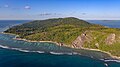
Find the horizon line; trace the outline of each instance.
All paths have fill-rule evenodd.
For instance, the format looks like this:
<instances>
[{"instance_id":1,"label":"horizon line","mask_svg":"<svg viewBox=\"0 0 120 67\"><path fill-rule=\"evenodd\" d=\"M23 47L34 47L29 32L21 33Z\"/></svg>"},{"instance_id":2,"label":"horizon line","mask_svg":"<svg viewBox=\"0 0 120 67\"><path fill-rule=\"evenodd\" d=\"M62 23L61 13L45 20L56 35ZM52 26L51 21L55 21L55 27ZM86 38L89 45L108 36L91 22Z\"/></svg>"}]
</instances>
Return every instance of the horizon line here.
<instances>
[{"instance_id":1,"label":"horizon line","mask_svg":"<svg viewBox=\"0 0 120 67\"><path fill-rule=\"evenodd\" d=\"M41 18L37 19L39 18L34 19L36 18L30 18L32 19L29 18L25 18L27 19L23 18L0 18L0 20L43 20L56 18L68 18L66 17L53 17L49 18ZM84 18L74 17L82 20L120 20L120 18Z\"/></svg>"}]
</instances>

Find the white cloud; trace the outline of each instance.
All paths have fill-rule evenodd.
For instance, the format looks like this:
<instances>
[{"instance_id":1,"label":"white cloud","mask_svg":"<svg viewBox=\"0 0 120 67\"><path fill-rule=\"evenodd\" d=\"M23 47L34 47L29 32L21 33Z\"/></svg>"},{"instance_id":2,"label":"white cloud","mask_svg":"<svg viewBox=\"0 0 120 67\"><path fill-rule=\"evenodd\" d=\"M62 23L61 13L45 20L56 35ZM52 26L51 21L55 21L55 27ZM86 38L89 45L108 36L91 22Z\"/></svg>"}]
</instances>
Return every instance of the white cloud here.
<instances>
[{"instance_id":1,"label":"white cloud","mask_svg":"<svg viewBox=\"0 0 120 67\"><path fill-rule=\"evenodd\" d=\"M61 15L63 14L53 13L41 13L37 15L40 16L54 16Z\"/></svg>"},{"instance_id":2,"label":"white cloud","mask_svg":"<svg viewBox=\"0 0 120 67\"><path fill-rule=\"evenodd\" d=\"M37 15L41 16L44 16L53 15L50 13L42 13Z\"/></svg>"},{"instance_id":3,"label":"white cloud","mask_svg":"<svg viewBox=\"0 0 120 67\"><path fill-rule=\"evenodd\" d=\"M23 7L26 9L31 9L31 7L27 5L28 6Z\"/></svg>"},{"instance_id":4,"label":"white cloud","mask_svg":"<svg viewBox=\"0 0 120 67\"><path fill-rule=\"evenodd\" d=\"M6 4L6 5L3 6L6 8L8 8L10 6Z\"/></svg>"}]
</instances>

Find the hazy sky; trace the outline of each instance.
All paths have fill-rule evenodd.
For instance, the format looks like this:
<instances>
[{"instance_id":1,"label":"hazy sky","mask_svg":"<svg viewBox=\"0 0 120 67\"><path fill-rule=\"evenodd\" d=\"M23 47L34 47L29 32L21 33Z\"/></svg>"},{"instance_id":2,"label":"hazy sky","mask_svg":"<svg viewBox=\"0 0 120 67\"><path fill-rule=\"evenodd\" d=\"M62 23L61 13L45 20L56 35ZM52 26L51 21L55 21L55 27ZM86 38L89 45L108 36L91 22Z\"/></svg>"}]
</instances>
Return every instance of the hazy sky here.
<instances>
[{"instance_id":1,"label":"hazy sky","mask_svg":"<svg viewBox=\"0 0 120 67\"><path fill-rule=\"evenodd\" d=\"M63 17L75 17L83 19L110 19L108 20L113 19L119 19L120 21L120 0L0 0L0 19L24 19L28 20L29 19L44 19L48 18Z\"/></svg>"}]
</instances>

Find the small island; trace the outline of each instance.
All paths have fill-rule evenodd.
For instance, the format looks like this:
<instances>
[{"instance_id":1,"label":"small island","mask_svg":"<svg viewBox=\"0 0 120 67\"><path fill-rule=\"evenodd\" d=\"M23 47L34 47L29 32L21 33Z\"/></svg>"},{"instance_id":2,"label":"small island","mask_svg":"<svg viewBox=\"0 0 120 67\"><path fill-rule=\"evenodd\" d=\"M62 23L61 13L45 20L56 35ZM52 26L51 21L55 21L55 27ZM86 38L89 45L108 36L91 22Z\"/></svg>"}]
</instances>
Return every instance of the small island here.
<instances>
[{"instance_id":1,"label":"small island","mask_svg":"<svg viewBox=\"0 0 120 67\"><path fill-rule=\"evenodd\" d=\"M13 34L15 34L17 35L15 39L21 40L25 40L31 42L51 42L55 43L60 46L65 46L78 49L95 50L101 51L105 52L114 57L120 57L120 29L114 28L109 28L101 25L93 24L83 20L81 20L77 18L72 17L69 17L65 18L57 18L42 20L36 20L31 22L25 23L21 25L14 26L3 32Z\"/></svg>"}]
</instances>

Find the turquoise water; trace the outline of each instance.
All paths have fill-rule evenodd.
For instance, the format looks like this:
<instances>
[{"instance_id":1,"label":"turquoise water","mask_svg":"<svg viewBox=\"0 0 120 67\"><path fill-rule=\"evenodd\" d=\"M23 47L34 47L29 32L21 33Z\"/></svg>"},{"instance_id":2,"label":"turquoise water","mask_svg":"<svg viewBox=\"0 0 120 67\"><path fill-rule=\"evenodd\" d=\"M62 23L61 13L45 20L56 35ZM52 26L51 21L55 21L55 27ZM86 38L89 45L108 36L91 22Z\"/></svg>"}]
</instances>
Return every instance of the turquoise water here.
<instances>
[{"instance_id":1,"label":"turquoise water","mask_svg":"<svg viewBox=\"0 0 120 67\"><path fill-rule=\"evenodd\" d=\"M65 67L69 66L70 67L106 67L105 64L106 62L108 65L108 67L120 67L120 63L118 62L109 62L98 60L101 59L105 59L103 58L108 57L110 59L106 54L99 52L93 51L81 50L73 49L65 47L60 47L52 43L34 43L22 41L18 41L11 38L14 38L14 35L2 34L0 34L0 67ZM14 21L14 23L13 23L9 21L4 21L6 22L5 24L2 20L0 23L0 30L3 31L10 26L23 23L28 21ZM94 57L94 59L93 59L89 57ZM85 56L82 56L83 54ZM81 53L82 55L80 55ZM12 25L9 25L10 24Z\"/></svg>"}]
</instances>

